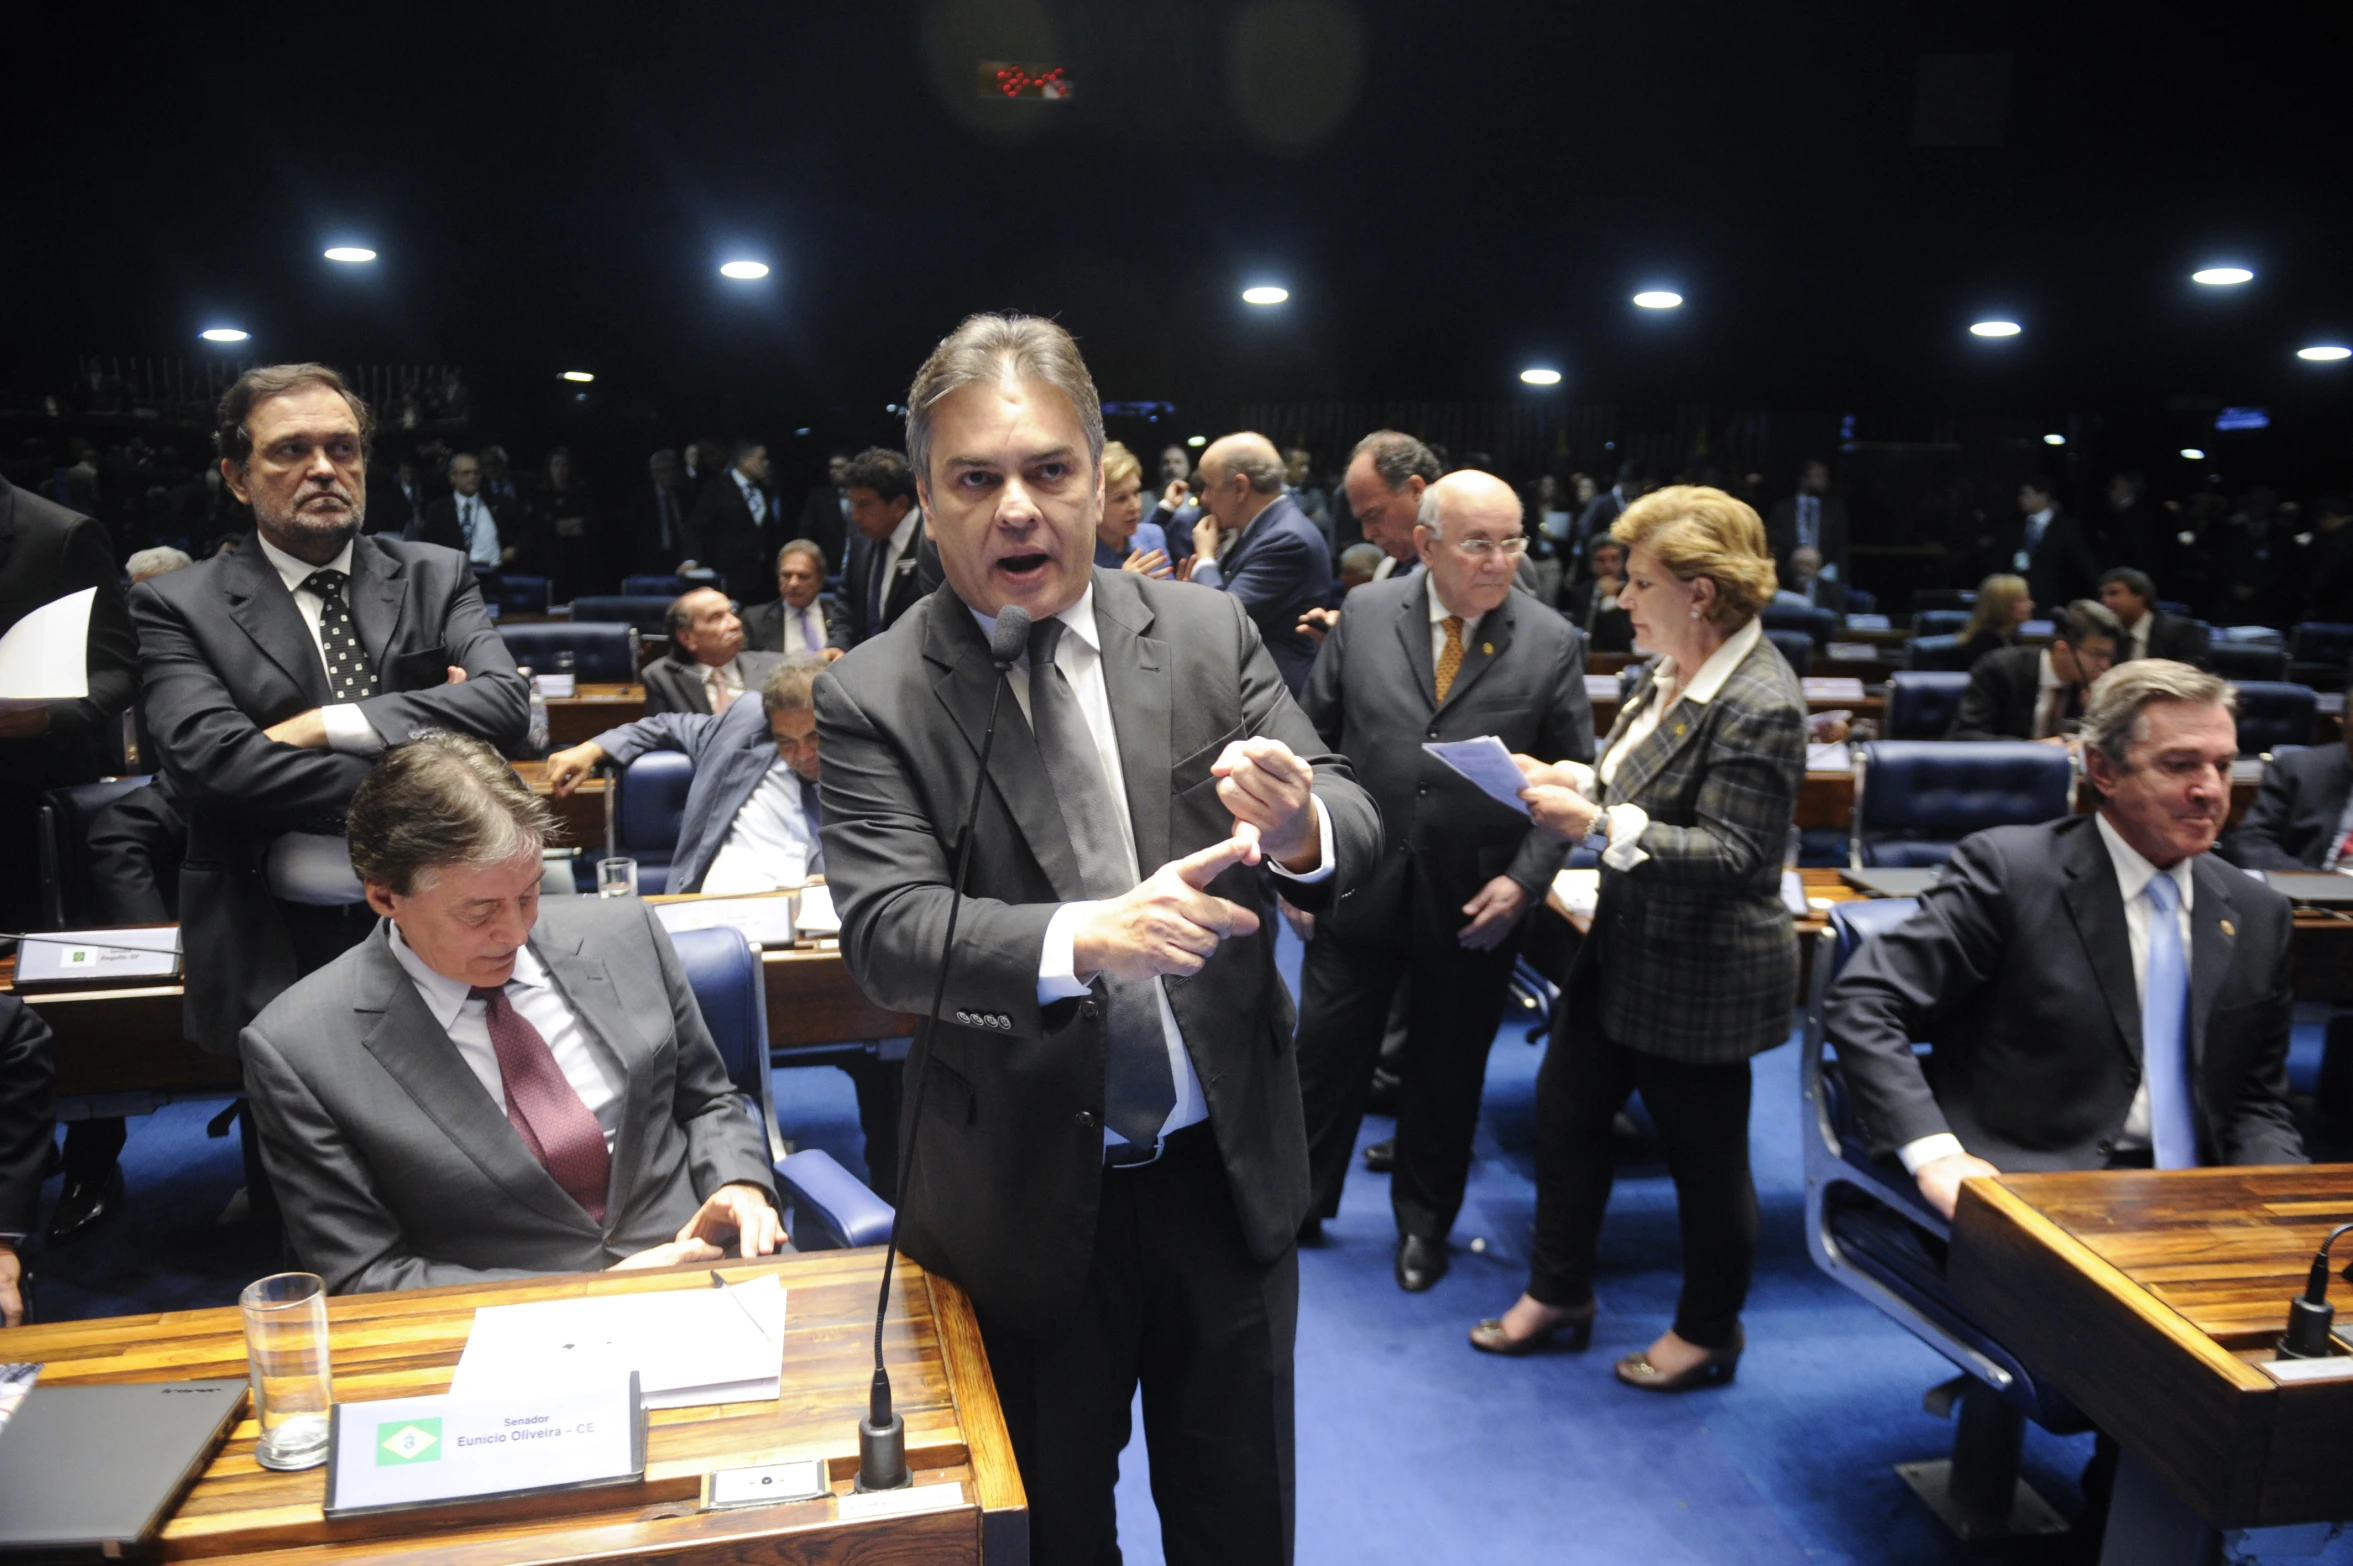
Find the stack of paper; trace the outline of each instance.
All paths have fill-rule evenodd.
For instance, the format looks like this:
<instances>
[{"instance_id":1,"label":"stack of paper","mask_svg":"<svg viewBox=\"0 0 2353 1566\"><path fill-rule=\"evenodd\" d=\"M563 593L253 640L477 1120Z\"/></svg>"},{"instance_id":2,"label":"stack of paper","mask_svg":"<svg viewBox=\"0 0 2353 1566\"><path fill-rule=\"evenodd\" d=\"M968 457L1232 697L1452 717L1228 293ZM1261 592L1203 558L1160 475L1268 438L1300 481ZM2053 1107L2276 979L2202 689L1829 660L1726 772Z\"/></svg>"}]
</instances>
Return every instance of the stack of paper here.
<instances>
[{"instance_id":1,"label":"stack of paper","mask_svg":"<svg viewBox=\"0 0 2353 1566\"><path fill-rule=\"evenodd\" d=\"M702 897L653 905L656 916L669 933L726 926L741 930L747 940L765 947L790 947L796 936L796 920L792 896L771 894L734 897Z\"/></svg>"},{"instance_id":2,"label":"stack of paper","mask_svg":"<svg viewBox=\"0 0 2353 1566\"><path fill-rule=\"evenodd\" d=\"M54 701L83 699L88 696L87 677L88 622L96 589L83 589L55 600L27 614L0 638L0 709L18 709Z\"/></svg>"},{"instance_id":3,"label":"stack of paper","mask_svg":"<svg viewBox=\"0 0 2353 1566\"><path fill-rule=\"evenodd\" d=\"M779 1395L786 1296L773 1273L727 1289L702 1288L535 1302L478 1309L450 1390L452 1396L487 1397L509 1390L581 1385L637 1371L645 1407L655 1409L773 1399Z\"/></svg>"}]
</instances>

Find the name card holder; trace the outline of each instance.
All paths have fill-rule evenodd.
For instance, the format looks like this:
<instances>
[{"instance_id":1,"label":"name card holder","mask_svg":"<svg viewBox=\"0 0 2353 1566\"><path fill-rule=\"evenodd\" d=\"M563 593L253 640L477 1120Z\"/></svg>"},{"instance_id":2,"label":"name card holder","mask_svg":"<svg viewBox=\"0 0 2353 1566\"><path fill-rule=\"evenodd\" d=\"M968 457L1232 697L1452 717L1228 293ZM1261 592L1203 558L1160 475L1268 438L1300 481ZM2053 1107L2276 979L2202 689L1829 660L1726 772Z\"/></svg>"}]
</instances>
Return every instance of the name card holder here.
<instances>
[{"instance_id":1,"label":"name card holder","mask_svg":"<svg viewBox=\"0 0 2353 1566\"><path fill-rule=\"evenodd\" d=\"M643 1480L647 1426L638 1376L633 1373L587 1390L510 1390L493 1397L435 1396L335 1404L331 1419L325 1516L337 1518L492 1502L529 1494L615 1485Z\"/></svg>"}]
</instances>

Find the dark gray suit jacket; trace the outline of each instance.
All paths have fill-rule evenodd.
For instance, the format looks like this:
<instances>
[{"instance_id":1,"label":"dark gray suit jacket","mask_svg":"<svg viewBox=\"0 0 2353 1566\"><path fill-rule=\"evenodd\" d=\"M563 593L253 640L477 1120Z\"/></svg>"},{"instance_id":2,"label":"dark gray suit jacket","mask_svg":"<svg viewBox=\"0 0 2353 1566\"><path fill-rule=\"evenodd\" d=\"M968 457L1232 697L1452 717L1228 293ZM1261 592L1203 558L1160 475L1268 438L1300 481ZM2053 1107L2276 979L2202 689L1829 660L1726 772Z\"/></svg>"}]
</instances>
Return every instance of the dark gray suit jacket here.
<instances>
[{"instance_id":1,"label":"dark gray suit jacket","mask_svg":"<svg viewBox=\"0 0 2353 1566\"><path fill-rule=\"evenodd\" d=\"M321 660L290 593L250 532L218 556L143 583L130 596L144 671L143 708L162 768L187 818L189 836L179 901L186 955L188 1036L215 1053L234 1053L239 1030L297 977L294 947L264 876L265 850L285 831L341 834L346 807L374 757L281 745L264 737L264 729L332 701ZM529 723L528 694L462 554L440 546L364 536L354 542L351 612L383 693L357 704L387 745L431 727L472 734L504 749L521 745ZM468 670L465 683L446 684L450 664Z\"/></svg>"},{"instance_id":2,"label":"dark gray suit jacket","mask_svg":"<svg viewBox=\"0 0 2353 1566\"><path fill-rule=\"evenodd\" d=\"M745 647L749 650L783 654L786 606L780 597L744 611L741 617L745 632ZM825 633L825 645L846 649L851 643L848 616L831 595L821 594L812 607L818 614Z\"/></svg>"},{"instance_id":3,"label":"dark gray suit jacket","mask_svg":"<svg viewBox=\"0 0 2353 1566\"><path fill-rule=\"evenodd\" d=\"M694 767L669 874L670 893L694 893L725 842L737 815L779 756L760 701L748 699L736 701L725 715L662 713L601 733L594 740L614 763L624 765L651 750L668 750L686 753Z\"/></svg>"},{"instance_id":4,"label":"dark gray suit jacket","mask_svg":"<svg viewBox=\"0 0 2353 1566\"><path fill-rule=\"evenodd\" d=\"M1867 944L1848 965L1827 997L1828 1031L1876 1153L1885 1154L1924 1136L1950 1131L1971 1153L2007 1170L2086 1169L2106 1165L2140 1082L2143 1023L2125 916L2111 857L2091 816L2038 825L1993 828L1964 840L1912 919ZM2292 1016L2290 903L2208 855L2193 866L2190 1040L2203 1164L2275 1164L2307 1161L2286 1103L2286 1059ZM1916 1039L1935 1046L1925 1072L1912 1047Z\"/></svg>"},{"instance_id":5,"label":"dark gray suit jacket","mask_svg":"<svg viewBox=\"0 0 2353 1566\"><path fill-rule=\"evenodd\" d=\"M1506 873L1541 901L1567 853L1567 843L1533 827L1526 815L1494 801L1422 748L1425 741L1498 736L1509 749L1549 760L1593 760L1593 722L1584 682L1584 635L1519 589L1480 622L1444 705L1435 702L1427 572L1366 585L1355 592L1319 654L1301 702L1328 747L1345 754L1380 809L1387 847L1372 878L1322 926L1344 939L1451 944L1466 920L1460 908L1490 880Z\"/></svg>"},{"instance_id":6,"label":"dark gray suit jacket","mask_svg":"<svg viewBox=\"0 0 2353 1566\"><path fill-rule=\"evenodd\" d=\"M95 588L87 632L87 696L80 700L49 702L50 731L37 739L0 740L0 785L28 792L94 780L113 769L118 716L132 705L138 686L137 651L108 534L99 523L0 479L0 634L42 606L83 588Z\"/></svg>"},{"instance_id":7,"label":"dark gray suit jacket","mask_svg":"<svg viewBox=\"0 0 2353 1566\"><path fill-rule=\"evenodd\" d=\"M733 1088L667 936L641 901L559 897L543 901L531 946L587 1029L620 1061L625 1077L605 1223L601 1229L540 1164L459 1054L392 953L386 928L284 993L243 1034L243 1051L251 1108L297 1258L341 1294L599 1269L672 1238L714 1189L741 1181L775 1194L764 1137Z\"/></svg>"},{"instance_id":8,"label":"dark gray suit jacket","mask_svg":"<svg viewBox=\"0 0 2353 1566\"><path fill-rule=\"evenodd\" d=\"M1075 852L1023 712L1009 691L1001 704L948 990L937 1018L922 1120L902 1129L918 1150L915 1177L901 1208L905 1249L969 1289L981 1311L1021 1331L1042 1331L1064 1317L1083 1290L1097 1224L1103 1140L1104 1038L1100 994L1041 1007L1036 993L1044 934L1057 905L1084 897ZM945 588L820 675L815 688L823 748L824 847L848 964L865 994L890 1009L921 1013L931 1005L958 843L993 693L1003 688L976 620ZM1192 586L1095 569L1094 598L1139 864L1147 872L1232 834L1210 769L1230 742L1258 734L1279 739L1316 767L1316 796L1331 820L1337 867L1327 881L1283 886L1293 902L1319 913L1356 889L1380 849L1377 813L1341 758L1324 752L1236 601ZM1165 988L1201 1081L1245 1246L1269 1263L1289 1250L1308 1203L1308 1169L1289 1000L1274 966L1275 909L1267 871L1233 867L1209 889L1259 913L1259 934L1223 942L1198 975Z\"/></svg>"},{"instance_id":9,"label":"dark gray suit jacket","mask_svg":"<svg viewBox=\"0 0 2353 1566\"><path fill-rule=\"evenodd\" d=\"M2210 639L2205 629L2196 620L2152 610L2147 656L2156 659L2170 659L2201 667L2206 667L2210 654ZM2119 647L2119 661L2128 661L2132 643L2128 635Z\"/></svg>"},{"instance_id":10,"label":"dark gray suit jacket","mask_svg":"<svg viewBox=\"0 0 2353 1566\"><path fill-rule=\"evenodd\" d=\"M1986 653L1973 664L1949 737L1955 740L2033 740L2041 696L2040 665L2045 649L2032 646L2009 646ZM2079 697L2074 711L2081 713Z\"/></svg>"},{"instance_id":11,"label":"dark gray suit jacket","mask_svg":"<svg viewBox=\"0 0 2353 1566\"><path fill-rule=\"evenodd\" d=\"M2334 842L2353 783L2353 758L2341 744L2278 755L2265 767L2257 796L2236 829L2225 838L2219 850L2224 858L2247 869L2320 870Z\"/></svg>"},{"instance_id":12,"label":"dark gray suit jacket","mask_svg":"<svg viewBox=\"0 0 2353 1566\"><path fill-rule=\"evenodd\" d=\"M648 713L676 713L710 715L711 708L701 677L701 664L671 656L654 660L643 671ZM769 673L782 661L780 655L750 650L748 646L737 655L744 682L743 696L757 706L761 688Z\"/></svg>"}]
</instances>

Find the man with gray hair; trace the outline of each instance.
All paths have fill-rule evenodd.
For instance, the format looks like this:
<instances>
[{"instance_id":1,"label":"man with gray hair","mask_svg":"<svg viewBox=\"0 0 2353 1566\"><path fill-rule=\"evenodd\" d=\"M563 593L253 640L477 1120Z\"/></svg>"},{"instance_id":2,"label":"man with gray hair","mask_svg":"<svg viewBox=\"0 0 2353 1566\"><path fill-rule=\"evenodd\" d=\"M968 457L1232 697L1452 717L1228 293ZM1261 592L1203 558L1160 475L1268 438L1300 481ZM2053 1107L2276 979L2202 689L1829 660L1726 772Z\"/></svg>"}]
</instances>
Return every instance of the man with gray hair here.
<instances>
[{"instance_id":1,"label":"man with gray hair","mask_svg":"<svg viewBox=\"0 0 2353 1566\"><path fill-rule=\"evenodd\" d=\"M1963 841L1912 917L1860 950L1828 994L1828 1030L1876 1156L1898 1158L1932 1208L1950 1217L1964 1181L2005 1171L2301 1163L2307 1159L2287 1105L2286 1059L2292 1015L2290 903L2209 854L2227 816L2237 745L2232 692L2219 678L2177 661L2151 659L2124 663L2094 684L2083 730L2082 766L2100 801L2095 815L1986 830ZM1933 1044L1933 1082L1914 1049L1915 1039Z\"/></svg>"},{"instance_id":2,"label":"man with gray hair","mask_svg":"<svg viewBox=\"0 0 2353 1566\"><path fill-rule=\"evenodd\" d=\"M1199 465L1199 492L1204 515L1194 528L1195 556L1189 580L1229 592L1244 605L1294 696L1303 689L1316 655L1317 639L1300 628L1304 614L1335 602L1330 552L1321 533L1286 491L1286 469L1270 439L1245 431L1223 437L1207 446Z\"/></svg>"},{"instance_id":3,"label":"man with gray hair","mask_svg":"<svg viewBox=\"0 0 2353 1566\"><path fill-rule=\"evenodd\" d=\"M191 557L182 550L169 546L156 546L133 553L125 563L125 573L131 586L194 564Z\"/></svg>"},{"instance_id":4,"label":"man with gray hair","mask_svg":"<svg viewBox=\"0 0 2353 1566\"><path fill-rule=\"evenodd\" d=\"M471 737L431 731L391 751L354 793L346 824L352 862L381 921L366 940L278 997L241 1036L251 1108L297 1260L339 1293L470 1283L528 1275L717 1260L729 1238L744 1258L772 1253L784 1239L763 1137L741 1106L663 927L638 899L540 898L541 850L553 817L493 748Z\"/></svg>"}]
</instances>

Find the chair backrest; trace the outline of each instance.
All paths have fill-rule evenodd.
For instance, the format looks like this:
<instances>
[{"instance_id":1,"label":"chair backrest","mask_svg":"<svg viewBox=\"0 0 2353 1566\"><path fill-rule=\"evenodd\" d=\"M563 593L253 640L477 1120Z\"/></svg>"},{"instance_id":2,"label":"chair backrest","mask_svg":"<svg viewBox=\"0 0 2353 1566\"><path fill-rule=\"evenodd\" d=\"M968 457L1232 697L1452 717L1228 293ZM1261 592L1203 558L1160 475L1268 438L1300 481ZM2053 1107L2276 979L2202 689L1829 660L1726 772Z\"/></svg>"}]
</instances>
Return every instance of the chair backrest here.
<instances>
[{"instance_id":1,"label":"chair backrest","mask_svg":"<svg viewBox=\"0 0 2353 1566\"><path fill-rule=\"evenodd\" d=\"M1949 734L1970 678L1966 672L1906 669L1891 674L1886 712L1886 737L1896 740L1940 740Z\"/></svg>"},{"instance_id":2,"label":"chair backrest","mask_svg":"<svg viewBox=\"0 0 2353 1566\"><path fill-rule=\"evenodd\" d=\"M640 756L623 768L617 783L614 820L616 853L637 860L640 893L651 895L667 891L671 862L693 778L693 763L682 753L654 750Z\"/></svg>"},{"instance_id":3,"label":"chair backrest","mask_svg":"<svg viewBox=\"0 0 2353 1566\"><path fill-rule=\"evenodd\" d=\"M1970 661L1959 636L1947 634L1934 636L1916 636L1904 643L1904 667L1909 670L1956 672L1966 673Z\"/></svg>"},{"instance_id":4,"label":"chair backrest","mask_svg":"<svg viewBox=\"0 0 2353 1566\"><path fill-rule=\"evenodd\" d=\"M687 583L675 574L639 574L625 577L620 584L620 593L624 596L660 596L674 598L687 590Z\"/></svg>"},{"instance_id":5,"label":"chair backrest","mask_svg":"<svg viewBox=\"0 0 2353 1566\"><path fill-rule=\"evenodd\" d=\"M1971 743L1882 740L1862 747L1853 818L1852 860L1857 867L1925 866L1943 863L1960 840L1992 826L2037 823L2064 817L2071 809L2073 766L2066 748L2023 741Z\"/></svg>"},{"instance_id":6,"label":"chair backrest","mask_svg":"<svg viewBox=\"0 0 2353 1566\"><path fill-rule=\"evenodd\" d=\"M2305 622L2294 627L2291 646L2294 661L2300 664L2332 665L2341 668L2353 661L2353 625L2327 622Z\"/></svg>"},{"instance_id":7,"label":"chair backrest","mask_svg":"<svg viewBox=\"0 0 2353 1566\"><path fill-rule=\"evenodd\" d=\"M2212 633L2212 639L2224 642L2286 646L2287 638L2279 628L2260 625L2233 625L2220 628Z\"/></svg>"},{"instance_id":8,"label":"chair backrest","mask_svg":"<svg viewBox=\"0 0 2353 1566\"><path fill-rule=\"evenodd\" d=\"M674 599L674 595L579 596L574 599L572 607L574 621L619 621L633 625L644 636L667 636L667 610Z\"/></svg>"},{"instance_id":9,"label":"chair backrest","mask_svg":"<svg viewBox=\"0 0 2353 1566\"><path fill-rule=\"evenodd\" d=\"M1789 665L1795 675L1802 679L1808 675L1814 644L1811 634L1803 630L1766 629L1764 634Z\"/></svg>"},{"instance_id":10,"label":"chair backrest","mask_svg":"<svg viewBox=\"0 0 2353 1566\"><path fill-rule=\"evenodd\" d=\"M2187 603L2169 600L2159 600L2153 605L2157 612L2184 619L2192 618L2193 610Z\"/></svg>"},{"instance_id":11,"label":"chair backrest","mask_svg":"<svg viewBox=\"0 0 2353 1566\"><path fill-rule=\"evenodd\" d=\"M498 572L487 584L491 601L496 604L502 615L539 615L548 612L551 600L551 580L548 576Z\"/></svg>"},{"instance_id":12,"label":"chair backrest","mask_svg":"<svg viewBox=\"0 0 2353 1566\"><path fill-rule=\"evenodd\" d=\"M1975 590L1955 588L1915 589L1912 595L1910 606L1916 617L1922 611L1943 610L1968 610L1974 607L1978 596Z\"/></svg>"},{"instance_id":13,"label":"chair backrest","mask_svg":"<svg viewBox=\"0 0 2353 1566\"><path fill-rule=\"evenodd\" d=\"M2273 644L2224 641L2215 641L2209 645L2208 660L2216 673L2233 682L2281 682L2291 671L2291 659L2287 648Z\"/></svg>"},{"instance_id":14,"label":"chair backrest","mask_svg":"<svg viewBox=\"0 0 2353 1566\"><path fill-rule=\"evenodd\" d=\"M1865 589L1850 586L1846 593L1847 608L1850 613L1857 612L1867 613L1876 610L1876 595Z\"/></svg>"},{"instance_id":15,"label":"chair backrest","mask_svg":"<svg viewBox=\"0 0 2353 1566\"><path fill-rule=\"evenodd\" d=\"M1798 604L1768 603L1760 614L1766 630L1788 630L1805 632L1817 646L1824 645L1842 629L1841 615L1830 609Z\"/></svg>"},{"instance_id":16,"label":"chair backrest","mask_svg":"<svg viewBox=\"0 0 2353 1566\"><path fill-rule=\"evenodd\" d=\"M1931 609L1914 613L1911 629L1915 636L1932 636L1956 634L1962 631L1970 621L1972 611L1964 609Z\"/></svg>"},{"instance_id":17,"label":"chair backrest","mask_svg":"<svg viewBox=\"0 0 2353 1566\"><path fill-rule=\"evenodd\" d=\"M141 775L57 788L46 793L40 815L38 849L41 878L41 908L47 928L69 928L89 923L93 919L88 850L90 823L99 811L152 782L151 776Z\"/></svg>"},{"instance_id":18,"label":"chair backrest","mask_svg":"<svg viewBox=\"0 0 2353 1566\"><path fill-rule=\"evenodd\" d=\"M716 1044L730 1080L752 1108L769 1145L771 1161L783 1156L783 1140L775 1121L768 1063L768 1030L764 974L759 952L737 928L723 926L672 933L671 938L705 1024Z\"/></svg>"},{"instance_id":19,"label":"chair backrest","mask_svg":"<svg viewBox=\"0 0 2353 1566\"><path fill-rule=\"evenodd\" d=\"M2239 748L2242 755L2256 755L2274 750L2280 744L2309 744L2313 741L2318 697L2310 687L2274 681L2233 681L2238 699L2237 728Z\"/></svg>"},{"instance_id":20,"label":"chair backrest","mask_svg":"<svg viewBox=\"0 0 2353 1566\"><path fill-rule=\"evenodd\" d=\"M518 665L531 667L537 673L553 672L553 655L566 650L575 655L575 678L585 682L635 684L638 679L638 634L634 626L624 622L575 620L500 626L499 633Z\"/></svg>"}]
</instances>

